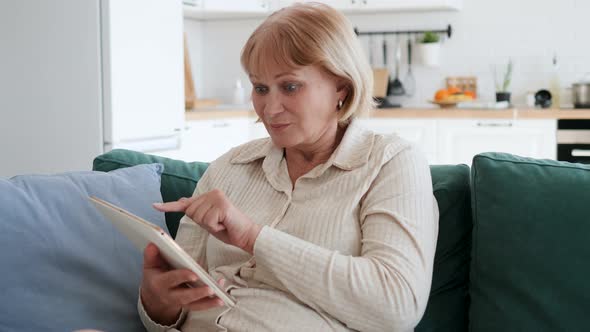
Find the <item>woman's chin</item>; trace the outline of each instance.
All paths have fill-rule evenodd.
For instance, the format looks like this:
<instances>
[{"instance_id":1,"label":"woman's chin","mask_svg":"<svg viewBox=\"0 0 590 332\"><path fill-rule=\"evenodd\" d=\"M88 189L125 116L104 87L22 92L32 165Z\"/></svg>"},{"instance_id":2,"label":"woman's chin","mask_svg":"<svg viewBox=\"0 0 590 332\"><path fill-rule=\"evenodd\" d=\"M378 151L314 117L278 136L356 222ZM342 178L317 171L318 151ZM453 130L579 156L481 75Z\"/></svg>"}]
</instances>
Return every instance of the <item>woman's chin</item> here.
<instances>
[{"instance_id":1,"label":"woman's chin","mask_svg":"<svg viewBox=\"0 0 590 332\"><path fill-rule=\"evenodd\" d=\"M279 148L289 148L295 145L294 142L293 142L287 138L283 137L279 137L271 135L271 139L274 145Z\"/></svg>"}]
</instances>

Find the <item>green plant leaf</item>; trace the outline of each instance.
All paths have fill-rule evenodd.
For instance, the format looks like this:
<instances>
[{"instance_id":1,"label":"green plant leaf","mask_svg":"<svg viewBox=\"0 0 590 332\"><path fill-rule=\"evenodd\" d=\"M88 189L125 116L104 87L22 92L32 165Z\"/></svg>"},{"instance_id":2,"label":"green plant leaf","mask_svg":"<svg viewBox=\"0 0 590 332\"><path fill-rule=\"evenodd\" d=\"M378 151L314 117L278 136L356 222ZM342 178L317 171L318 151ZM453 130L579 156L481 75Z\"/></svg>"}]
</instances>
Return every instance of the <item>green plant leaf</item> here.
<instances>
[{"instance_id":1,"label":"green plant leaf","mask_svg":"<svg viewBox=\"0 0 590 332\"><path fill-rule=\"evenodd\" d=\"M428 32L425 32L422 39L421 38L421 43L435 43L439 41L439 37L437 33L430 31L426 31Z\"/></svg>"},{"instance_id":2,"label":"green plant leaf","mask_svg":"<svg viewBox=\"0 0 590 332\"><path fill-rule=\"evenodd\" d=\"M509 59L506 72L504 77L503 86L503 91L506 92L507 92L511 82L512 73L513 69L513 63L511 59Z\"/></svg>"}]
</instances>

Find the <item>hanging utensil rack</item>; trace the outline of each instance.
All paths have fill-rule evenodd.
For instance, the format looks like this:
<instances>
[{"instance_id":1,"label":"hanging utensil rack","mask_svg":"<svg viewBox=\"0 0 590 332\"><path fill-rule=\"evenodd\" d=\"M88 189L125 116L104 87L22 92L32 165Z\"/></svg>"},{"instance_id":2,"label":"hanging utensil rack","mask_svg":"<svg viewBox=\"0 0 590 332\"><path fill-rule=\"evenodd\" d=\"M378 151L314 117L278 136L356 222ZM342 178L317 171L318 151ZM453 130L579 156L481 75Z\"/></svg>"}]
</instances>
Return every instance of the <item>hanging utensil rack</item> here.
<instances>
[{"instance_id":1,"label":"hanging utensil rack","mask_svg":"<svg viewBox=\"0 0 590 332\"><path fill-rule=\"evenodd\" d=\"M431 32L441 34L446 34L447 38L450 38L452 34L452 26L449 24L446 29L436 30L403 30L381 31L360 31L355 26L354 31L357 36L366 35L384 35L382 36L389 35L418 35L423 34L427 32Z\"/></svg>"}]
</instances>

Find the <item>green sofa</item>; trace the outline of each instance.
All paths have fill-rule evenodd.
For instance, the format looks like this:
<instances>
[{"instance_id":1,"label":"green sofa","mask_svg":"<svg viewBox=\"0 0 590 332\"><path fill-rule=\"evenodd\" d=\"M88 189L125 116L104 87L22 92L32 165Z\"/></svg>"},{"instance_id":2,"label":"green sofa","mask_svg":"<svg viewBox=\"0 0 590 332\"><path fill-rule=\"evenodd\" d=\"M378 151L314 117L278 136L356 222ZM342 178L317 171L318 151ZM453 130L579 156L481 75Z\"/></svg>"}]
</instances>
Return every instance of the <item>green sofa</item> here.
<instances>
[{"instance_id":1,"label":"green sofa","mask_svg":"<svg viewBox=\"0 0 590 332\"><path fill-rule=\"evenodd\" d=\"M577 331L589 329L590 317L586 312L590 306L590 284L586 281L590 266L590 179L590 166L546 160L539 160L498 153L484 153L475 157L471 169L465 165L431 165L434 193L440 209L439 232L431 293L425 315L415 331ZM158 162L164 164L161 185L162 200L169 201L192 195L195 186L207 168L207 164L198 162L188 163L126 150L114 150L96 158L93 164L93 170L106 171L141 164ZM166 214L166 223L172 235L176 234L181 213Z\"/></svg>"}]
</instances>

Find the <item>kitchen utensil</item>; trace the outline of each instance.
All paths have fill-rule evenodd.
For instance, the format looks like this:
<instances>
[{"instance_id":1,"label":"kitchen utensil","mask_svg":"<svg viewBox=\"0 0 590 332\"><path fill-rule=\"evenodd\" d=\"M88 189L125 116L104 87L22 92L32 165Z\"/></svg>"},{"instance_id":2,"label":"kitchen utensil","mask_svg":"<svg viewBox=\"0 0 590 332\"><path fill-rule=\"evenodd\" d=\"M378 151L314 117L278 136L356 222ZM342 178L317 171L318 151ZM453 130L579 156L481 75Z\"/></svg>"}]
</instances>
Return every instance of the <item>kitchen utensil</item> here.
<instances>
[{"instance_id":1,"label":"kitchen utensil","mask_svg":"<svg viewBox=\"0 0 590 332\"><path fill-rule=\"evenodd\" d=\"M371 35L369 35L368 48L370 49L368 50L369 56L369 62L371 66L372 67L373 67L375 62L374 59L374 50L375 46L374 41L374 37Z\"/></svg>"},{"instance_id":2,"label":"kitchen utensil","mask_svg":"<svg viewBox=\"0 0 590 332\"><path fill-rule=\"evenodd\" d=\"M572 88L574 108L590 108L590 73L587 73L582 80L578 82L573 84Z\"/></svg>"},{"instance_id":3,"label":"kitchen utensil","mask_svg":"<svg viewBox=\"0 0 590 332\"><path fill-rule=\"evenodd\" d=\"M384 68L388 69L387 59L388 53L387 44L385 36L383 36L382 49L383 56L383 60ZM391 87L391 82L389 78L390 77L388 74L388 78L387 89L386 95L389 95L390 85Z\"/></svg>"},{"instance_id":4,"label":"kitchen utensil","mask_svg":"<svg viewBox=\"0 0 590 332\"><path fill-rule=\"evenodd\" d=\"M401 96L405 94L404 86L403 85L399 78L400 65L401 57L401 46L398 38L396 42L395 65L395 76L393 80L394 81L390 81L390 85L388 89L388 95L397 96Z\"/></svg>"},{"instance_id":5,"label":"kitchen utensil","mask_svg":"<svg viewBox=\"0 0 590 332\"><path fill-rule=\"evenodd\" d=\"M402 105L396 104L392 104L388 99L389 91L391 83L389 79L390 76L387 64L387 59L388 53L386 39L384 35L382 46L383 56L383 60L384 68L376 72L374 70L374 78L383 79L383 81L379 81L379 85L375 83L374 92L379 93L383 92L383 96L376 95L376 100L379 108L388 108L399 107ZM380 91L376 90L377 88L381 89L384 85L385 91Z\"/></svg>"},{"instance_id":6,"label":"kitchen utensil","mask_svg":"<svg viewBox=\"0 0 590 332\"><path fill-rule=\"evenodd\" d=\"M413 96L413 95L415 91L415 79L413 75L411 67L412 53L412 42L410 37L409 36L407 41L408 61L408 70L405 77L404 82L405 94L408 96Z\"/></svg>"},{"instance_id":7,"label":"kitchen utensil","mask_svg":"<svg viewBox=\"0 0 590 332\"><path fill-rule=\"evenodd\" d=\"M373 36L369 34L369 56L371 67L373 67L373 87L374 85L373 93L375 98L382 102L382 99L386 97L389 79L389 74L387 68L375 68L375 53L374 55L375 47L375 41Z\"/></svg>"}]
</instances>

